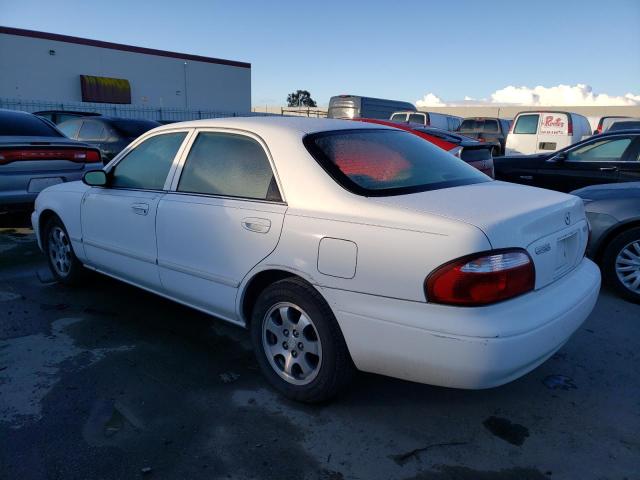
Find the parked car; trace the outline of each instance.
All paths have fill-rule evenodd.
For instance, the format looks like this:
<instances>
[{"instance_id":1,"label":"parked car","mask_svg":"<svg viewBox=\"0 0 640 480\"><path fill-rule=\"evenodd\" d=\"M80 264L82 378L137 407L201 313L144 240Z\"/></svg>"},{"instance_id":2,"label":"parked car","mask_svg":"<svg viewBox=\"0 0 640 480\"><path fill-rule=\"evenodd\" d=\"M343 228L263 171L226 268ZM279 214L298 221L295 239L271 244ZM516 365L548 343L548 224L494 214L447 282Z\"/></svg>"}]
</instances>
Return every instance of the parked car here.
<instances>
[{"instance_id":1,"label":"parked car","mask_svg":"<svg viewBox=\"0 0 640 480\"><path fill-rule=\"evenodd\" d=\"M622 296L636 303L640 303L640 182L629 182L631 183L591 186L571 192L582 198L585 204L586 214L591 226L591 235L587 251L589 256L600 265L604 280Z\"/></svg>"},{"instance_id":2,"label":"parked car","mask_svg":"<svg viewBox=\"0 0 640 480\"><path fill-rule=\"evenodd\" d=\"M612 124L608 130L612 132L615 131L629 130L640 129L640 119L631 119L627 120L618 120L612 123Z\"/></svg>"},{"instance_id":3,"label":"parked car","mask_svg":"<svg viewBox=\"0 0 640 480\"><path fill-rule=\"evenodd\" d=\"M34 112L34 115L44 118L50 121L56 125L66 121L82 117L96 116L100 116L100 113L92 112L73 111L63 110L48 110L46 111L42 111Z\"/></svg>"},{"instance_id":4,"label":"parked car","mask_svg":"<svg viewBox=\"0 0 640 480\"><path fill-rule=\"evenodd\" d=\"M203 120L170 125L144 134L102 170L86 173L83 182L48 188L39 195L32 218L36 236L56 278L67 285L79 281L83 265L250 329L259 366L272 385L290 398L308 402L324 401L345 388L356 369L425 383L460 388L487 388L510 382L537 367L556 352L591 313L601 286L599 268L583 256L589 234L582 201L576 196L496 182L433 145L405 131L368 123L289 117L252 117Z\"/></svg>"},{"instance_id":5,"label":"parked car","mask_svg":"<svg viewBox=\"0 0 640 480\"><path fill-rule=\"evenodd\" d=\"M506 139L512 123L510 120L492 117L476 117L472 118L464 118L460 126L457 131L464 135L493 145L492 152L494 157L500 156L505 154Z\"/></svg>"},{"instance_id":6,"label":"parked car","mask_svg":"<svg viewBox=\"0 0 640 480\"><path fill-rule=\"evenodd\" d=\"M480 171L493 178L494 174L493 161L491 151L491 146L470 138L444 130L431 127L422 127L410 124L374 119L354 119L358 121L370 123L402 129L422 138L436 145L444 150L461 159Z\"/></svg>"},{"instance_id":7,"label":"parked car","mask_svg":"<svg viewBox=\"0 0 640 480\"><path fill-rule=\"evenodd\" d=\"M609 132L592 137L554 153L525 156L506 156L493 159L496 179L511 182L541 187L564 192L569 192L575 189L598 184L640 181L640 129L621 132Z\"/></svg>"},{"instance_id":8,"label":"parked car","mask_svg":"<svg viewBox=\"0 0 640 480\"><path fill-rule=\"evenodd\" d=\"M593 132L594 135L604 133L609 130L612 124L617 121L626 119L630 119L632 117L620 116L604 116L599 119L596 127Z\"/></svg>"},{"instance_id":9,"label":"parked car","mask_svg":"<svg viewBox=\"0 0 640 480\"><path fill-rule=\"evenodd\" d=\"M390 121L403 123L407 123L433 127L451 131L456 131L461 124L462 118L457 116L431 112L400 111L402 112L395 112L390 116Z\"/></svg>"},{"instance_id":10,"label":"parked car","mask_svg":"<svg viewBox=\"0 0 640 480\"><path fill-rule=\"evenodd\" d=\"M31 211L37 194L47 186L81 179L84 172L101 164L99 151L90 146L67 138L46 120L26 112L0 109L0 213L14 213Z\"/></svg>"},{"instance_id":11,"label":"parked car","mask_svg":"<svg viewBox=\"0 0 640 480\"><path fill-rule=\"evenodd\" d=\"M362 118L389 119L390 115L395 111L402 110L416 111L416 107L412 104L407 102L352 95L338 95L330 98L327 116L328 118L345 119Z\"/></svg>"},{"instance_id":12,"label":"parked car","mask_svg":"<svg viewBox=\"0 0 640 480\"><path fill-rule=\"evenodd\" d=\"M540 111L519 112L514 120L512 128L507 137L505 152L506 155L543 153L558 150L578 142L584 138L591 135L591 127L586 117L572 112Z\"/></svg>"},{"instance_id":13,"label":"parked car","mask_svg":"<svg viewBox=\"0 0 640 480\"><path fill-rule=\"evenodd\" d=\"M129 144L139 136L152 129L158 127L160 123L150 120L139 120L102 116L83 117L63 122L57 126L67 137L87 143L94 146L100 150L105 165Z\"/></svg>"}]
</instances>

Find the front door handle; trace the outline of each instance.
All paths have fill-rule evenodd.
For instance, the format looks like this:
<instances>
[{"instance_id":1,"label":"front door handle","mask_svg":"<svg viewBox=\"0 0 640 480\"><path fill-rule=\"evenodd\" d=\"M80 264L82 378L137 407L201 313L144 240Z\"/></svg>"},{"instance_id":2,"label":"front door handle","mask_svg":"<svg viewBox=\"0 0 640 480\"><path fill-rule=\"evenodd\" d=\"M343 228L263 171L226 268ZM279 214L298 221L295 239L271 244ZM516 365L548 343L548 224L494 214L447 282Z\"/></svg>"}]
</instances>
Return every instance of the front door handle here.
<instances>
[{"instance_id":1,"label":"front door handle","mask_svg":"<svg viewBox=\"0 0 640 480\"><path fill-rule=\"evenodd\" d=\"M241 224L243 228L250 231L258 233L267 233L270 229L271 225L271 221L267 219L254 217L248 217L242 219Z\"/></svg>"},{"instance_id":2,"label":"front door handle","mask_svg":"<svg viewBox=\"0 0 640 480\"><path fill-rule=\"evenodd\" d=\"M618 168L614 166L612 167L600 167L599 170L602 171L617 171L618 169Z\"/></svg>"},{"instance_id":3,"label":"front door handle","mask_svg":"<svg viewBox=\"0 0 640 480\"><path fill-rule=\"evenodd\" d=\"M149 210L149 205L145 203L135 203L131 205L131 208L134 212L135 213L139 215L147 215Z\"/></svg>"}]
</instances>

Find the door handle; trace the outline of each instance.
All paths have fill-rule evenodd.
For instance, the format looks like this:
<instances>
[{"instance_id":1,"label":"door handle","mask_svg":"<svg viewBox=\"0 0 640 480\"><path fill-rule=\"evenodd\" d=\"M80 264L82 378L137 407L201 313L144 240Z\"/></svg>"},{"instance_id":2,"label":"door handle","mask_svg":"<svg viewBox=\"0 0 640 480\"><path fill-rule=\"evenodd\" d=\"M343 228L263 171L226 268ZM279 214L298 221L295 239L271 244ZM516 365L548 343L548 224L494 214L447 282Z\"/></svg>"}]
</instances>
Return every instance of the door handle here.
<instances>
[{"instance_id":1,"label":"door handle","mask_svg":"<svg viewBox=\"0 0 640 480\"><path fill-rule=\"evenodd\" d=\"M258 233L267 233L270 229L271 225L271 221L267 219L254 217L248 217L242 219L241 224L243 228L250 231Z\"/></svg>"},{"instance_id":2,"label":"door handle","mask_svg":"<svg viewBox=\"0 0 640 480\"><path fill-rule=\"evenodd\" d=\"M618 168L614 166L612 167L600 167L599 170L602 171L617 171L618 169Z\"/></svg>"},{"instance_id":3,"label":"door handle","mask_svg":"<svg viewBox=\"0 0 640 480\"><path fill-rule=\"evenodd\" d=\"M149 210L149 205L144 203L135 203L131 205L131 208L134 212L135 213L139 215L147 215Z\"/></svg>"},{"instance_id":4,"label":"door handle","mask_svg":"<svg viewBox=\"0 0 640 480\"><path fill-rule=\"evenodd\" d=\"M533 180L533 176L531 175L520 175L520 178L526 180Z\"/></svg>"}]
</instances>

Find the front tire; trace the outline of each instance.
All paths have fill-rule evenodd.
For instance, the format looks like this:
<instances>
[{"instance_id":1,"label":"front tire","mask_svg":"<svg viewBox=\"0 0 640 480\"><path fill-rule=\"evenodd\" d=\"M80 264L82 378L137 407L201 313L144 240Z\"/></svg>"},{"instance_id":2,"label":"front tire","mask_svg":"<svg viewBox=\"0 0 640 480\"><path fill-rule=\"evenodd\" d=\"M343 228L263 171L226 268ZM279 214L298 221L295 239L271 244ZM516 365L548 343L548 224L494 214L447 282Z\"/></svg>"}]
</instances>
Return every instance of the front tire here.
<instances>
[{"instance_id":1,"label":"front tire","mask_svg":"<svg viewBox=\"0 0 640 480\"><path fill-rule=\"evenodd\" d=\"M602 264L604 280L621 296L626 299L636 303L640 303L640 227L635 227L618 234L609 244L604 252Z\"/></svg>"},{"instance_id":2,"label":"front tire","mask_svg":"<svg viewBox=\"0 0 640 480\"><path fill-rule=\"evenodd\" d=\"M61 220L56 216L49 219L45 224L43 232L43 245L50 269L56 280L63 284L70 285L78 284L82 277L83 271L82 265L75 255L68 233Z\"/></svg>"},{"instance_id":3,"label":"front tire","mask_svg":"<svg viewBox=\"0 0 640 480\"><path fill-rule=\"evenodd\" d=\"M355 370L344 339L334 315L324 298L311 286L300 279L288 278L272 284L261 293L252 312L251 331L253 345L257 360L264 375L277 390L290 399L310 403L317 403L331 399L343 391L351 381Z\"/></svg>"}]
</instances>

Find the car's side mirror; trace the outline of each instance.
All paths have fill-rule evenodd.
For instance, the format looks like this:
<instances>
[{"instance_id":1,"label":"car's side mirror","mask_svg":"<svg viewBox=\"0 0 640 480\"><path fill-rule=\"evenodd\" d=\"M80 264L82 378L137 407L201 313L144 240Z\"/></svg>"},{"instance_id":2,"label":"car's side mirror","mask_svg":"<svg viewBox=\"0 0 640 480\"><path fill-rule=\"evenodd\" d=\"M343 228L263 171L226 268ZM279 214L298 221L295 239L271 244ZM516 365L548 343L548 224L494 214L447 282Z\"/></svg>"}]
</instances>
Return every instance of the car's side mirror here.
<instances>
[{"instance_id":1,"label":"car's side mirror","mask_svg":"<svg viewBox=\"0 0 640 480\"><path fill-rule=\"evenodd\" d=\"M82 180L86 185L93 186L103 187L107 185L107 177L106 173L102 170L92 170L94 171L89 171L84 174Z\"/></svg>"},{"instance_id":2,"label":"car's side mirror","mask_svg":"<svg viewBox=\"0 0 640 480\"><path fill-rule=\"evenodd\" d=\"M566 152L562 152L553 157L553 160L556 162L564 162L567 158L567 154Z\"/></svg>"}]
</instances>

